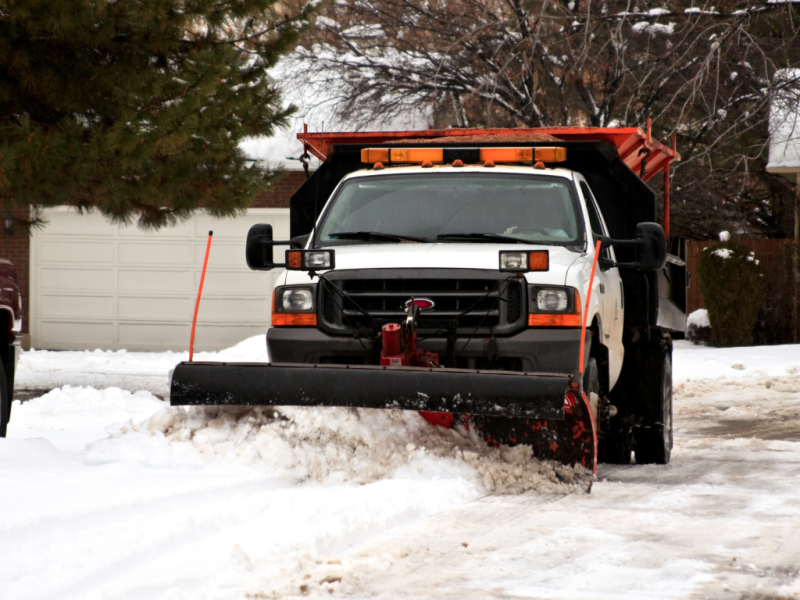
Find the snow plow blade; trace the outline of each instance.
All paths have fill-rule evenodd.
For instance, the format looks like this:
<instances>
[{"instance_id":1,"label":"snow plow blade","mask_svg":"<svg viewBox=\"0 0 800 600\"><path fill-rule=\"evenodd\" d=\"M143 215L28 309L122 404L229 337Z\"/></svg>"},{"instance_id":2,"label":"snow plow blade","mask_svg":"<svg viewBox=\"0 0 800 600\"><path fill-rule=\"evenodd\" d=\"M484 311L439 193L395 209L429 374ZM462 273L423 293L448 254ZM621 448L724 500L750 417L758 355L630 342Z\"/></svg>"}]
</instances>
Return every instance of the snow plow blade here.
<instances>
[{"instance_id":1,"label":"snow plow blade","mask_svg":"<svg viewBox=\"0 0 800 600\"><path fill-rule=\"evenodd\" d=\"M568 388L570 376L565 374L539 374L492 371L391 367L293 364L183 362L176 366L172 378L170 396L170 405L243 405L328 406L407 410L538 419L564 419L564 395Z\"/></svg>"}]
</instances>

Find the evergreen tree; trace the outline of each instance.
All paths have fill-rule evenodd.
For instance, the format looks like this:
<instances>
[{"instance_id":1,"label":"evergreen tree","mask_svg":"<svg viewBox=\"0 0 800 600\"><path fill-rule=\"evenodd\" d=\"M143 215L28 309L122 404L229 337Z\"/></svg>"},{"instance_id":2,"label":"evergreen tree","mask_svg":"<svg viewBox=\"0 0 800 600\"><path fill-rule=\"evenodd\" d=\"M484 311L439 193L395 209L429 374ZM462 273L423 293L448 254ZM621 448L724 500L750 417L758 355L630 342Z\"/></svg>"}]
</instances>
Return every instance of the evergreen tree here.
<instances>
[{"instance_id":1,"label":"evergreen tree","mask_svg":"<svg viewBox=\"0 0 800 600\"><path fill-rule=\"evenodd\" d=\"M246 136L270 135L276 126L284 125L292 111L282 108L278 86L266 72L295 43L318 4L280 0L0 0L0 211L18 205L69 205L82 209L97 209L116 222L138 221L142 227L158 227L186 217L199 208L218 216L235 214L247 207L255 194L267 185L268 171L247 159L237 145Z\"/></svg>"}]
</instances>

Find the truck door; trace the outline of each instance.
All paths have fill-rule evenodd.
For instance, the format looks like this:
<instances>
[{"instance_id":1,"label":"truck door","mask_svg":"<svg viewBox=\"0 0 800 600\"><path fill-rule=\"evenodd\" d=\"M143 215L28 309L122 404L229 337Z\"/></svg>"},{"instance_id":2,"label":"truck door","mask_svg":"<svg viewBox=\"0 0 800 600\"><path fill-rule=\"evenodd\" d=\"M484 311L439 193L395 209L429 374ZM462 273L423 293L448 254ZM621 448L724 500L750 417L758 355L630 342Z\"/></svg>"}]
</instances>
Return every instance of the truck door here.
<instances>
[{"instance_id":1,"label":"truck door","mask_svg":"<svg viewBox=\"0 0 800 600\"><path fill-rule=\"evenodd\" d=\"M618 377L624 355L622 340L624 316L624 301L623 284L618 268L614 267L604 271L598 267L595 276L600 282L599 290L603 296L601 309L603 344L607 346L609 351L609 377L612 388ZM596 234L608 236L608 232L604 219L588 184L582 177L578 177L579 187L585 203L589 217L591 229ZM616 262L616 258L612 247L603 250L602 256Z\"/></svg>"}]
</instances>

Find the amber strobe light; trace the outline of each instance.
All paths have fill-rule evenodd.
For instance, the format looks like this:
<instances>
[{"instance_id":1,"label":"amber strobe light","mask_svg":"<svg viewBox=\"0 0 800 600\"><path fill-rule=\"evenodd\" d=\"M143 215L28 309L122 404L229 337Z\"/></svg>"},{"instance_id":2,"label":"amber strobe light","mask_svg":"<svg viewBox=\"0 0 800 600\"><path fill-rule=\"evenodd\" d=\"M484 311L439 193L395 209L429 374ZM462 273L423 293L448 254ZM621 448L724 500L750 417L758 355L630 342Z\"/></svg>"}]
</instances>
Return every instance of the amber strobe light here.
<instances>
[{"instance_id":1,"label":"amber strobe light","mask_svg":"<svg viewBox=\"0 0 800 600\"><path fill-rule=\"evenodd\" d=\"M546 163L561 162L566 161L566 147L556 147L520 148L516 147L506 148L420 148L365 148L361 150L361 162L371 164L379 163L384 164L396 163L415 164L452 164L459 160L464 164L485 164L489 162L496 164L530 164L534 162L542 162Z\"/></svg>"}]
</instances>

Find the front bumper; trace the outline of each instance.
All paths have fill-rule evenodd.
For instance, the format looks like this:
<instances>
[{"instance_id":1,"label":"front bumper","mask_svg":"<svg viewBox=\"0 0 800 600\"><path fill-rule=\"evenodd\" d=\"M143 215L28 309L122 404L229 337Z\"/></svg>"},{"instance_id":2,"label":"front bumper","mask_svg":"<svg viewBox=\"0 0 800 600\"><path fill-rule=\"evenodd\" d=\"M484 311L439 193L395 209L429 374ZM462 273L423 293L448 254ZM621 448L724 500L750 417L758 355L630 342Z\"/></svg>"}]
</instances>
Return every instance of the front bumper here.
<instances>
[{"instance_id":1,"label":"front bumper","mask_svg":"<svg viewBox=\"0 0 800 600\"><path fill-rule=\"evenodd\" d=\"M497 359L515 358L520 360L521 371L531 373L578 373L580 329L535 328L525 330L513 336L495 338ZM370 341L338 336L332 336L314 328L287 328L270 328L267 334L267 343L271 360L276 363L318 364L344 362L350 358L354 364L362 360L369 362L371 355ZM485 359L495 352L488 339L471 339L459 338L456 344L456 353L463 358ZM446 355L447 341L442 337L432 337L419 342L418 347L431 352L437 352L442 357ZM588 330L584 339L585 349L585 364L590 354L591 334Z\"/></svg>"}]
</instances>

